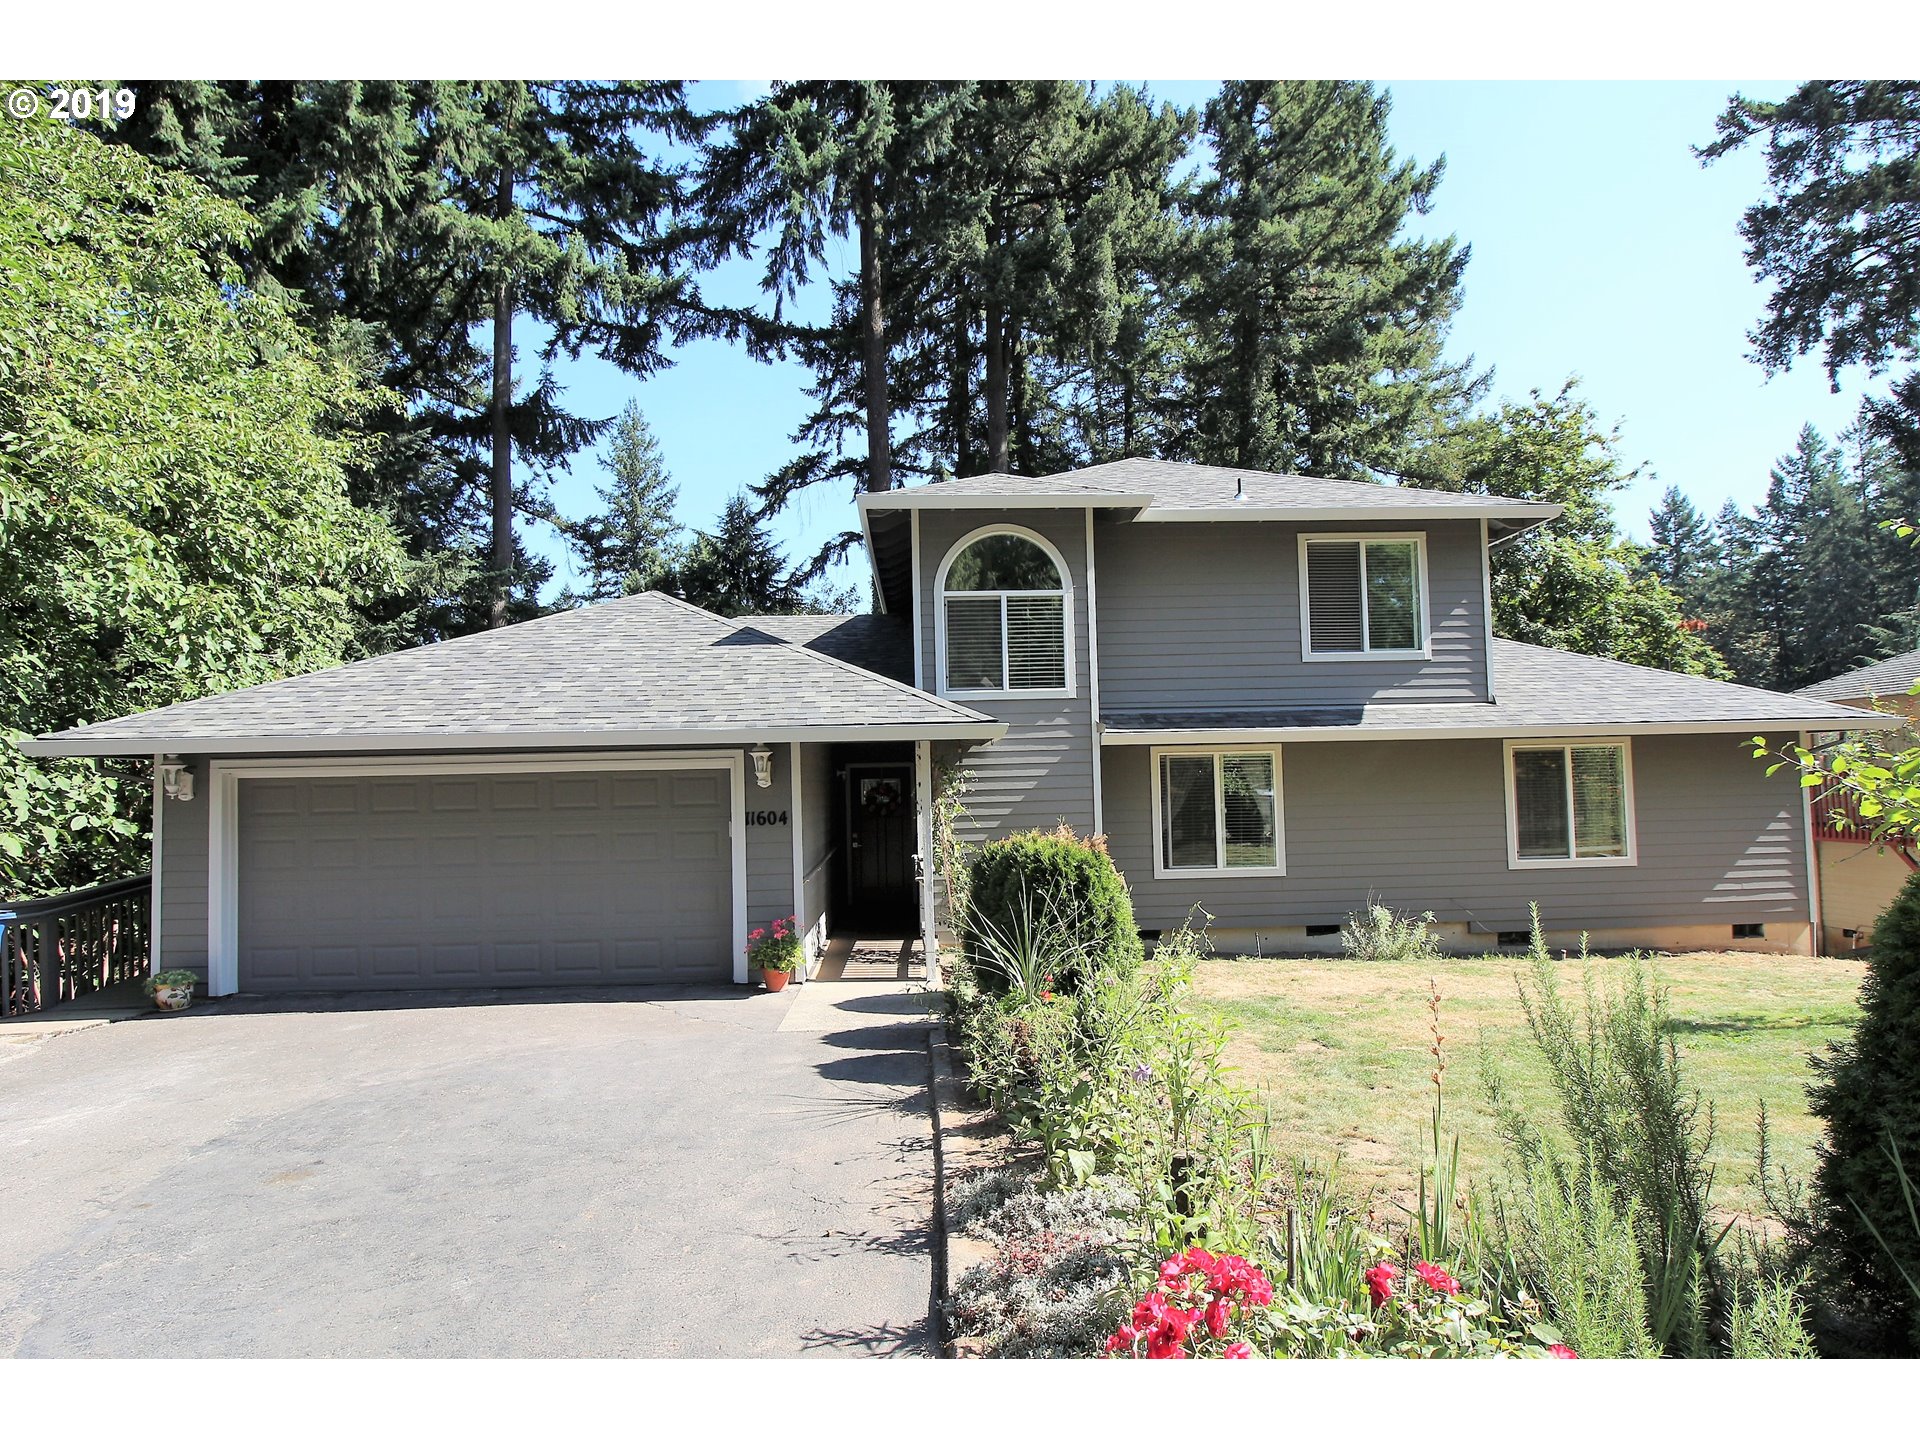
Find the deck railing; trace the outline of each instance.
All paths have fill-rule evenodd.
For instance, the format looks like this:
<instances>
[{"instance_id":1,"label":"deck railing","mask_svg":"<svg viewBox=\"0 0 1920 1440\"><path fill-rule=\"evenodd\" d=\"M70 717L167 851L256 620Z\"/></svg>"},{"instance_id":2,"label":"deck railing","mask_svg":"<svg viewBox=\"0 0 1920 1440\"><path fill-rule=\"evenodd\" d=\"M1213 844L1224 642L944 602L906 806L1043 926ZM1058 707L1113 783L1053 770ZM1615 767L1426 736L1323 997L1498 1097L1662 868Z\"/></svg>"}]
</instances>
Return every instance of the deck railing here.
<instances>
[{"instance_id":1,"label":"deck railing","mask_svg":"<svg viewBox=\"0 0 1920 1440\"><path fill-rule=\"evenodd\" d=\"M0 908L0 1014L13 1015L36 1011L148 973L151 929L151 876L141 876Z\"/></svg>"}]
</instances>

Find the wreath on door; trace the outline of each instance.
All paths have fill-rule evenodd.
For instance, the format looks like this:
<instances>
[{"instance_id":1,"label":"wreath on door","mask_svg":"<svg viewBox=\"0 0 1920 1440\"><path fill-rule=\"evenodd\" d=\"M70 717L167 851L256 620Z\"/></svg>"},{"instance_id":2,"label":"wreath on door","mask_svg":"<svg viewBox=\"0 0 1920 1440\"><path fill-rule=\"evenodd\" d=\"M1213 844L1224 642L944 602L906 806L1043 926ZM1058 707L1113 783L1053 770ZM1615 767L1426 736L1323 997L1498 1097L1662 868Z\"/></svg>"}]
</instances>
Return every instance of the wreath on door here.
<instances>
[{"instance_id":1,"label":"wreath on door","mask_svg":"<svg viewBox=\"0 0 1920 1440\"><path fill-rule=\"evenodd\" d=\"M898 813L902 808L904 799L901 785L898 781L886 779L863 779L860 786L860 802L863 813L879 816L886 816Z\"/></svg>"}]
</instances>

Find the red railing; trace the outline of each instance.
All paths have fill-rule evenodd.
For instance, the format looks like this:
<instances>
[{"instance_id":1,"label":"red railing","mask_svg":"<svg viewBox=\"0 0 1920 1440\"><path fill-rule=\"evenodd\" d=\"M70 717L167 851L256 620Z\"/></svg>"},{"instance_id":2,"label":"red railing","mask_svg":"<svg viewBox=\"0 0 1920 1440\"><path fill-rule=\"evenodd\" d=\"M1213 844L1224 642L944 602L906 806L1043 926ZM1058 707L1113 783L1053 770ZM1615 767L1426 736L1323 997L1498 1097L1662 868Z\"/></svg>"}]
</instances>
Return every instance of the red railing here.
<instances>
[{"instance_id":1,"label":"red railing","mask_svg":"<svg viewBox=\"0 0 1920 1440\"><path fill-rule=\"evenodd\" d=\"M1859 810L1859 797L1853 792L1844 788L1836 787L1814 796L1812 800L1813 829L1816 839L1871 844L1871 823L1862 819ZM1890 850L1899 855L1911 869L1920 870L1920 862L1911 843L1885 842Z\"/></svg>"}]
</instances>

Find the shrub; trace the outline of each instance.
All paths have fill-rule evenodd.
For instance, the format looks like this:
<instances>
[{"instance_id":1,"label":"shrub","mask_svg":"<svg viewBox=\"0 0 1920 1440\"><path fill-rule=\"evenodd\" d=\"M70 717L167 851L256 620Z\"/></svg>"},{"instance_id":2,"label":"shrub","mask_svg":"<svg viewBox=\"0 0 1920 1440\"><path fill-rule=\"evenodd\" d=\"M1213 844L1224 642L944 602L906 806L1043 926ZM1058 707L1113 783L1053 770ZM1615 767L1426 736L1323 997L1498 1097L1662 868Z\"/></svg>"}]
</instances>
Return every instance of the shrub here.
<instances>
[{"instance_id":1,"label":"shrub","mask_svg":"<svg viewBox=\"0 0 1920 1440\"><path fill-rule=\"evenodd\" d=\"M1361 961L1402 961L1431 962L1441 958L1441 949L1427 927L1435 918L1433 911L1417 915L1402 915L1372 900L1364 909L1348 915L1341 930L1342 949L1349 958Z\"/></svg>"},{"instance_id":2,"label":"shrub","mask_svg":"<svg viewBox=\"0 0 1920 1440\"><path fill-rule=\"evenodd\" d=\"M1491 1208L1496 1248L1510 1254L1522 1292L1537 1297L1546 1314L1579 1354L1592 1358L1648 1357L1661 1354L1647 1324L1646 1293L1633 1216L1591 1165L1537 1153L1530 1157L1517 1157L1506 1186L1495 1190Z\"/></svg>"},{"instance_id":3,"label":"shrub","mask_svg":"<svg viewBox=\"0 0 1920 1440\"><path fill-rule=\"evenodd\" d=\"M1709 1224L1713 1114L1685 1084L1671 1028L1667 993L1652 979L1642 955L1627 956L1623 982L1603 990L1584 951L1581 956L1583 1003L1576 1008L1564 998L1535 913L1529 967L1516 980L1530 1035L1546 1066L1565 1132L1559 1159L1562 1198L1581 1207L1586 1225L1600 1225L1599 1206L1618 1207L1633 1227L1650 1334L1666 1354L1703 1354L1709 1317L1721 1314L1725 1298L1716 1251L1726 1232L1713 1233ZM1557 1148L1532 1113L1512 1099L1496 1070L1488 1078L1498 1129L1522 1173L1536 1175Z\"/></svg>"},{"instance_id":4,"label":"shrub","mask_svg":"<svg viewBox=\"0 0 1920 1440\"><path fill-rule=\"evenodd\" d=\"M1097 1355L1104 1340L1125 1317L1128 1265L1122 1250L1132 1237L1140 1201L1136 1194L1106 1181L1070 1191L1040 1191L1030 1176L1006 1168L954 1187L949 1199L949 1215L958 1230L993 1241L999 1249L993 1260L973 1267L957 1279L948 1307L956 1332L983 1337L994 1355L1009 1358Z\"/></svg>"},{"instance_id":5,"label":"shrub","mask_svg":"<svg viewBox=\"0 0 1920 1440\"><path fill-rule=\"evenodd\" d=\"M1920 1227L1915 1226L1894 1156L1920 1157L1920 875L1915 875L1876 923L1861 998L1862 1015L1852 1037L1813 1061L1818 1078L1810 1093L1812 1114L1827 1122L1813 1183L1815 1251L1849 1298L1903 1330L1909 1344L1920 1347L1920 1297L1904 1277L1920 1278Z\"/></svg>"},{"instance_id":6,"label":"shrub","mask_svg":"<svg viewBox=\"0 0 1920 1440\"><path fill-rule=\"evenodd\" d=\"M1055 979L1064 990L1077 989L1091 974L1104 970L1126 974L1138 966L1143 953L1127 889L1099 837L1081 839L1065 826L1051 832L1024 832L985 845L971 863L962 932L963 952L983 985L994 990L1004 989L1004 977L987 957L996 936L1002 942L1037 922L1054 932L1044 943L1059 955L1064 970Z\"/></svg>"}]
</instances>

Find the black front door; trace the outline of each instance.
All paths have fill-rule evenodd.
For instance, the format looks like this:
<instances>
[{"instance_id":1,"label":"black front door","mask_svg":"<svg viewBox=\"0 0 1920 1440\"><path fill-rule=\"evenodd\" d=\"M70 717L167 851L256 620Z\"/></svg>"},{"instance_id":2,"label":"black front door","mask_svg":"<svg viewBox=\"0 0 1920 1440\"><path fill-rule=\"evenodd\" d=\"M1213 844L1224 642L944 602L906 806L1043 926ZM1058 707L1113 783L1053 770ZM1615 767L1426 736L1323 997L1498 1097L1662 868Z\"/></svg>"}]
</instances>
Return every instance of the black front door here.
<instances>
[{"instance_id":1,"label":"black front door","mask_svg":"<svg viewBox=\"0 0 1920 1440\"><path fill-rule=\"evenodd\" d=\"M849 920L854 928L865 933L893 931L909 935L916 927L917 892L912 855L914 847L913 776L910 764L857 763L847 765L845 802Z\"/></svg>"}]
</instances>

